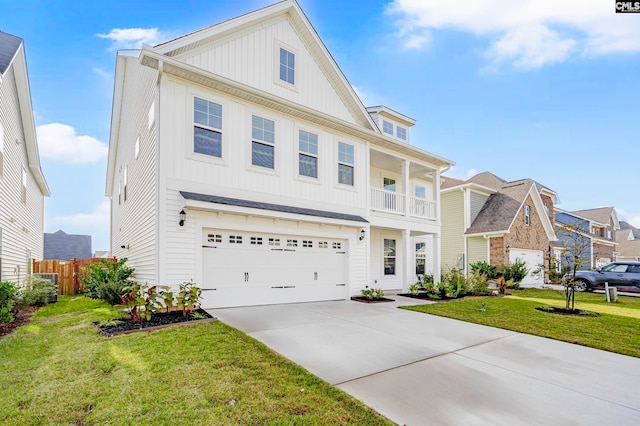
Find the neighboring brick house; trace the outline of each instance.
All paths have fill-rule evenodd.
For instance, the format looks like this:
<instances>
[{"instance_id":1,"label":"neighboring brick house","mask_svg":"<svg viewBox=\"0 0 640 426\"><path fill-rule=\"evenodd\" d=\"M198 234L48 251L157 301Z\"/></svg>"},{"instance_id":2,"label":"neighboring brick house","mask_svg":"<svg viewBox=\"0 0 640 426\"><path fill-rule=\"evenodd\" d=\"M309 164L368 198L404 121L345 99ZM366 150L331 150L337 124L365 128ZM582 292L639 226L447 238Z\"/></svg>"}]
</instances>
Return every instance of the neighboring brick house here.
<instances>
[{"instance_id":1,"label":"neighboring brick house","mask_svg":"<svg viewBox=\"0 0 640 426\"><path fill-rule=\"evenodd\" d=\"M496 266L513 262L517 257L527 262L529 273L522 285L536 285L543 284L545 280L544 274L534 273L540 270L539 266L544 264L556 239L553 227L554 219L553 205L559 201L555 192L530 179L525 179L508 182L488 172L483 172L465 181L449 178L443 178L441 194L442 210L442 268L447 269L455 267L468 273L472 264L478 261L485 261Z\"/></svg>"},{"instance_id":2,"label":"neighboring brick house","mask_svg":"<svg viewBox=\"0 0 640 426\"><path fill-rule=\"evenodd\" d=\"M614 238L616 232L620 227L614 207L603 207L599 208L573 211L570 212L556 209L555 224L557 230L564 225L571 225L578 230L571 234L578 234L589 239L587 245L584 249L585 264L579 269L589 269L601 267L615 260L617 256L617 244ZM571 243L571 237L564 236L562 232L558 232L560 241L556 244L555 253L556 258L560 259L563 246L566 246Z\"/></svg>"},{"instance_id":3,"label":"neighboring brick house","mask_svg":"<svg viewBox=\"0 0 640 426\"><path fill-rule=\"evenodd\" d=\"M620 230L615 231L615 240L618 245L617 248L617 252L616 261L640 261L640 229L636 228L625 221L620 221Z\"/></svg>"}]
</instances>

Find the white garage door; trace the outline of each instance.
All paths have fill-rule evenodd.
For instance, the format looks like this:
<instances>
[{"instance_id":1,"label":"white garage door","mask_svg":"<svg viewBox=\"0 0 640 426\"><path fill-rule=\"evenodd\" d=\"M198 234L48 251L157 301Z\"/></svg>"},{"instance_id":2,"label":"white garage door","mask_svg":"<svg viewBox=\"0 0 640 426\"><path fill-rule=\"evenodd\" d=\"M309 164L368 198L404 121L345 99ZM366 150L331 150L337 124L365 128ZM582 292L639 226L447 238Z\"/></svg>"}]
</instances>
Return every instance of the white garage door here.
<instances>
[{"instance_id":1,"label":"white garage door","mask_svg":"<svg viewBox=\"0 0 640 426\"><path fill-rule=\"evenodd\" d=\"M204 230L203 235L202 253L203 267L203 308L210 308L272 304L345 299L347 289L347 244L345 240L222 230Z\"/></svg>"},{"instance_id":2,"label":"white garage door","mask_svg":"<svg viewBox=\"0 0 640 426\"><path fill-rule=\"evenodd\" d=\"M539 269L539 265L544 264L544 257L542 251L511 248L509 252L509 259L512 264L518 257L527 264L528 273L521 283L524 286L540 286L544 284L544 273L534 274Z\"/></svg>"}]
</instances>

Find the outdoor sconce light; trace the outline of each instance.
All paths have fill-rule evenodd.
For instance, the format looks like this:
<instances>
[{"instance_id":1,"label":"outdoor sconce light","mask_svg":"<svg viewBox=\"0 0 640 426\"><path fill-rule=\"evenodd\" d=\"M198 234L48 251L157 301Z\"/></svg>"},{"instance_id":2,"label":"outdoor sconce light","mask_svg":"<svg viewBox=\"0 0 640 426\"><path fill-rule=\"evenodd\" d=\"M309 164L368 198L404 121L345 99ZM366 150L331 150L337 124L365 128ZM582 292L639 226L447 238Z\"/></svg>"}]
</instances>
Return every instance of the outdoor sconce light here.
<instances>
[{"instance_id":1,"label":"outdoor sconce light","mask_svg":"<svg viewBox=\"0 0 640 426\"><path fill-rule=\"evenodd\" d=\"M182 209L179 214L179 219L180 217L179 224L180 226L184 226L184 224L186 220L186 214L184 210L185 209Z\"/></svg>"},{"instance_id":2,"label":"outdoor sconce light","mask_svg":"<svg viewBox=\"0 0 640 426\"><path fill-rule=\"evenodd\" d=\"M511 252L510 251L510 245L507 245L506 250L507 253Z\"/></svg>"},{"instance_id":3,"label":"outdoor sconce light","mask_svg":"<svg viewBox=\"0 0 640 426\"><path fill-rule=\"evenodd\" d=\"M121 245L120 247L123 249L127 249L127 250L129 249L129 245L128 244L126 245Z\"/></svg>"},{"instance_id":4,"label":"outdoor sconce light","mask_svg":"<svg viewBox=\"0 0 640 426\"><path fill-rule=\"evenodd\" d=\"M366 233L366 231L363 227L360 231L359 240L362 241L365 239Z\"/></svg>"}]
</instances>

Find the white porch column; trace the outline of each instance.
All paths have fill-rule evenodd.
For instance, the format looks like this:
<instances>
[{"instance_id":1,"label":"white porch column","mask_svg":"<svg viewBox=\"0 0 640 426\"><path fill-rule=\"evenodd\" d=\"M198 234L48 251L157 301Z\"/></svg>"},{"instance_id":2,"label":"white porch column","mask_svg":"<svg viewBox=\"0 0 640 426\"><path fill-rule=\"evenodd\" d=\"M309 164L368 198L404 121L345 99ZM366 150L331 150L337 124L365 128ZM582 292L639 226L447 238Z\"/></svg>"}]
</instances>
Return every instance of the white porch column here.
<instances>
[{"instance_id":1,"label":"white porch column","mask_svg":"<svg viewBox=\"0 0 640 426\"><path fill-rule=\"evenodd\" d=\"M435 284L439 283L441 279L441 238L440 233L434 233L433 236L433 245L432 249L433 253L433 275Z\"/></svg>"},{"instance_id":2,"label":"white porch column","mask_svg":"<svg viewBox=\"0 0 640 426\"><path fill-rule=\"evenodd\" d=\"M411 233L409 229L404 229L402 232L403 254L403 260L402 264L403 274L403 292L408 292L410 284L414 284L409 280L412 280L413 274L412 272L413 258L415 256L414 251L412 248L412 244Z\"/></svg>"},{"instance_id":3,"label":"white porch column","mask_svg":"<svg viewBox=\"0 0 640 426\"><path fill-rule=\"evenodd\" d=\"M404 216L410 216L410 198L412 194L410 186L410 163L408 160L404 160L401 167L402 169L402 181L404 196L405 194L404 201Z\"/></svg>"}]
</instances>

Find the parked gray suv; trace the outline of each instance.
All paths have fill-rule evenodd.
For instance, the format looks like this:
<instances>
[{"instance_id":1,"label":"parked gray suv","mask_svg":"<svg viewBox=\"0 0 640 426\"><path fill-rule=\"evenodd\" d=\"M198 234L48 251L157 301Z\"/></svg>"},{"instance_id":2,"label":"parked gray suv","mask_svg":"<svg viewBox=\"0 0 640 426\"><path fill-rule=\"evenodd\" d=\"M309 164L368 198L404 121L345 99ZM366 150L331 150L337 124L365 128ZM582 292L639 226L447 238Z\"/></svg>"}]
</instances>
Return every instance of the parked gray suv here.
<instances>
[{"instance_id":1,"label":"parked gray suv","mask_svg":"<svg viewBox=\"0 0 640 426\"><path fill-rule=\"evenodd\" d=\"M610 286L614 286L623 291L640 291L640 262L615 262L594 270L582 270L576 272L575 285L575 289L579 291L591 291L597 288L604 288L606 281ZM570 278L570 274L567 274L566 278Z\"/></svg>"}]
</instances>

